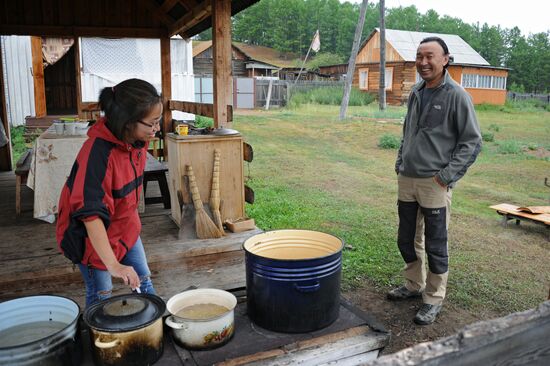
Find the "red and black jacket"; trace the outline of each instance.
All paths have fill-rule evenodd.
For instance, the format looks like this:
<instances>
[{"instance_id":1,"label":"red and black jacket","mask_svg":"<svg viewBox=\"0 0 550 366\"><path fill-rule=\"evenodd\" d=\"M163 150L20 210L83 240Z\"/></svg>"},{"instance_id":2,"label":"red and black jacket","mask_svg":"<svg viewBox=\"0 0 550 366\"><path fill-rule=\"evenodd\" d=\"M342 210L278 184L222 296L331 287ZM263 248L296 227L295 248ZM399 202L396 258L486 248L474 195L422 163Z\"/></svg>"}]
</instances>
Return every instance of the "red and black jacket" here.
<instances>
[{"instance_id":1,"label":"red and black jacket","mask_svg":"<svg viewBox=\"0 0 550 366\"><path fill-rule=\"evenodd\" d=\"M56 235L60 251L74 263L80 263L105 270L106 268L92 246L83 223L98 218L104 222L112 249L119 262L135 243L141 230L141 224L137 209L142 188L144 170L146 162L146 144L140 141L132 145L117 139L105 125L103 118L90 128L87 139L78 154L67 181L62 190L58 208L58 217Z\"/></svg>"}]
</instances>

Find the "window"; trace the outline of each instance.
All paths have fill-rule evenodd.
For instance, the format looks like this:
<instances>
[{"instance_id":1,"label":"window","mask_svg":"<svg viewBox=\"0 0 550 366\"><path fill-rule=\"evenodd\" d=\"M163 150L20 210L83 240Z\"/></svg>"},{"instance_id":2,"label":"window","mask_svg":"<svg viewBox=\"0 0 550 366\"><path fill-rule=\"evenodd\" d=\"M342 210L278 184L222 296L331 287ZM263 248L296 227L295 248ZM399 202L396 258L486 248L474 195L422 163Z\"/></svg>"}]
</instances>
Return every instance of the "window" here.
<instances>
[{"instance_id":1,"label":"window","mask_svg":"<svg viewBox=\"0 0 550 366\"><path fill-rule=\"evenodd\" d=\"M393 67L386 67L385 70L385 89L390 91L392 90L393 78Z\"/></svg>"},{"instance_id":2,"label":"window","mask_svg":"<svg viewBox=\"0 0 550 366\"><path fill-rule=\"evenodd\" d=\"M473 74L463 74L462 79L462 86L466 88L473 88L477 87L477 75Z\"/></svg>"},{"instance_id":3,"label":"window","mask_svg":"<svg viewBox=\"0 0 550 366\"><path fill-rule=\"evenodd\" d=\"M465 88L474 88L493 89L506 90L506 77L502 76L481 75L477 74L462 74L462 86Z\"/></svg>"},{"instance_id":4,"label":"window","mask_svg":"<svg viewBox=\"0 0 550 366\"><path fill-rule=\"evenodd\" d=\"M359 88L363 90L368 90L368 69L359 69Z\"/></svg>"}]
</instances>

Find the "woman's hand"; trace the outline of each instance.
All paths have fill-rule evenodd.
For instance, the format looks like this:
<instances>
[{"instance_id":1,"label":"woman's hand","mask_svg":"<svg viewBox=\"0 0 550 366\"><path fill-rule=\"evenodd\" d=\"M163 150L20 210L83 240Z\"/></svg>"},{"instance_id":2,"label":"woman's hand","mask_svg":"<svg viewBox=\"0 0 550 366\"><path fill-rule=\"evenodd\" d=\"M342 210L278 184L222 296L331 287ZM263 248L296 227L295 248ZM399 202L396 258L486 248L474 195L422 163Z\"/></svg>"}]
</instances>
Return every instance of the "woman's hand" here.
<instances>
[{"instance_id":1,"label":"woman's hand","mask_svg":"<svg viewBox=\"0 0 550 366\"><path fill-rule=\"evenodd\" d=\"M107 269L113 277L121 278L126 285L130 285L131 289L139 288L140 284L140 280L139 277L135 271L132 266L127 266L117 262L116 264L107 267Z\"/></svg>"}]
</instances>

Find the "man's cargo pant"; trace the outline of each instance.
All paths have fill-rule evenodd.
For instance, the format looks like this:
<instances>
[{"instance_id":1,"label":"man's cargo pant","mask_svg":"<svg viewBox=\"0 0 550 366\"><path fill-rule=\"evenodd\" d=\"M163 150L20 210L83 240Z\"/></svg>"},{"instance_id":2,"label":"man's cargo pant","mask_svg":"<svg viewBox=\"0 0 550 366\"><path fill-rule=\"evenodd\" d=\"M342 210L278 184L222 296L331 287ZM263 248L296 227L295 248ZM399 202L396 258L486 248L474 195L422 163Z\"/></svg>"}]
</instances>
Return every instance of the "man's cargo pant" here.
<instances>
[{"instance_id":1,"label":"man's cargo pant","mask_svg":"<svg viewBox=\"0 0 550 366\"><path fill-rule=\"evenodd\" d=\"M433 178L413 178L400 175L398 177L398 212L399 216L398 247L406 264L404 270L407 288L412 291L423 290L423 302L428 304L437 305L442 303L445 296L448 273L448 260L447 231L450 218L450 213L452 190L442 187L435 182ZM426 255L429 269L427 275L425 265Z\"/></svg>"}]
</instances>

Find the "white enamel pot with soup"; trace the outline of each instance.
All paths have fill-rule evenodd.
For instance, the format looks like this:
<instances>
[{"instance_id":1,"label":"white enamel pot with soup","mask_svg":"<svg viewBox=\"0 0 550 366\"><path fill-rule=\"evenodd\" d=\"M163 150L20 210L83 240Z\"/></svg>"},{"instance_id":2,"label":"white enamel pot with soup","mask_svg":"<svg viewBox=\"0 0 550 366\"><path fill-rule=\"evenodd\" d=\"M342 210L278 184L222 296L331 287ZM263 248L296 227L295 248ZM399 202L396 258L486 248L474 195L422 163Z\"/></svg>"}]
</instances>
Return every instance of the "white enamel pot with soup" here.
<instances>
[{"instance_id":1,"label":"white enamel pot with soup","mask_svg":"<svg viewBox=\"0 0 550 366\"><path fill-rule=\"evenodd\" d=\"M166 318L165 322L172 330L174 339L180 346L190 349L212 349L226 344L232 337L234 333L234 309L237 304L237 298L232 294L224 290L204 288L185 291L170 298L167 303L167 308L171 315Z\"/></svg>"},{"instance_id":2,"label":"white enamel pot with soup","mask_svg":"<svg viewBox=\"0 0 550 366\"><path fill-rule=\"evenodd\" d=\"M90 328L90 340L93 358L96 365L151 365L159 359L163 352L163 327L162 318L167 306L159 296L148 294L127 294L112 297L90 306L84 313L84 320Z\"/></svg>"}]
</instances>

